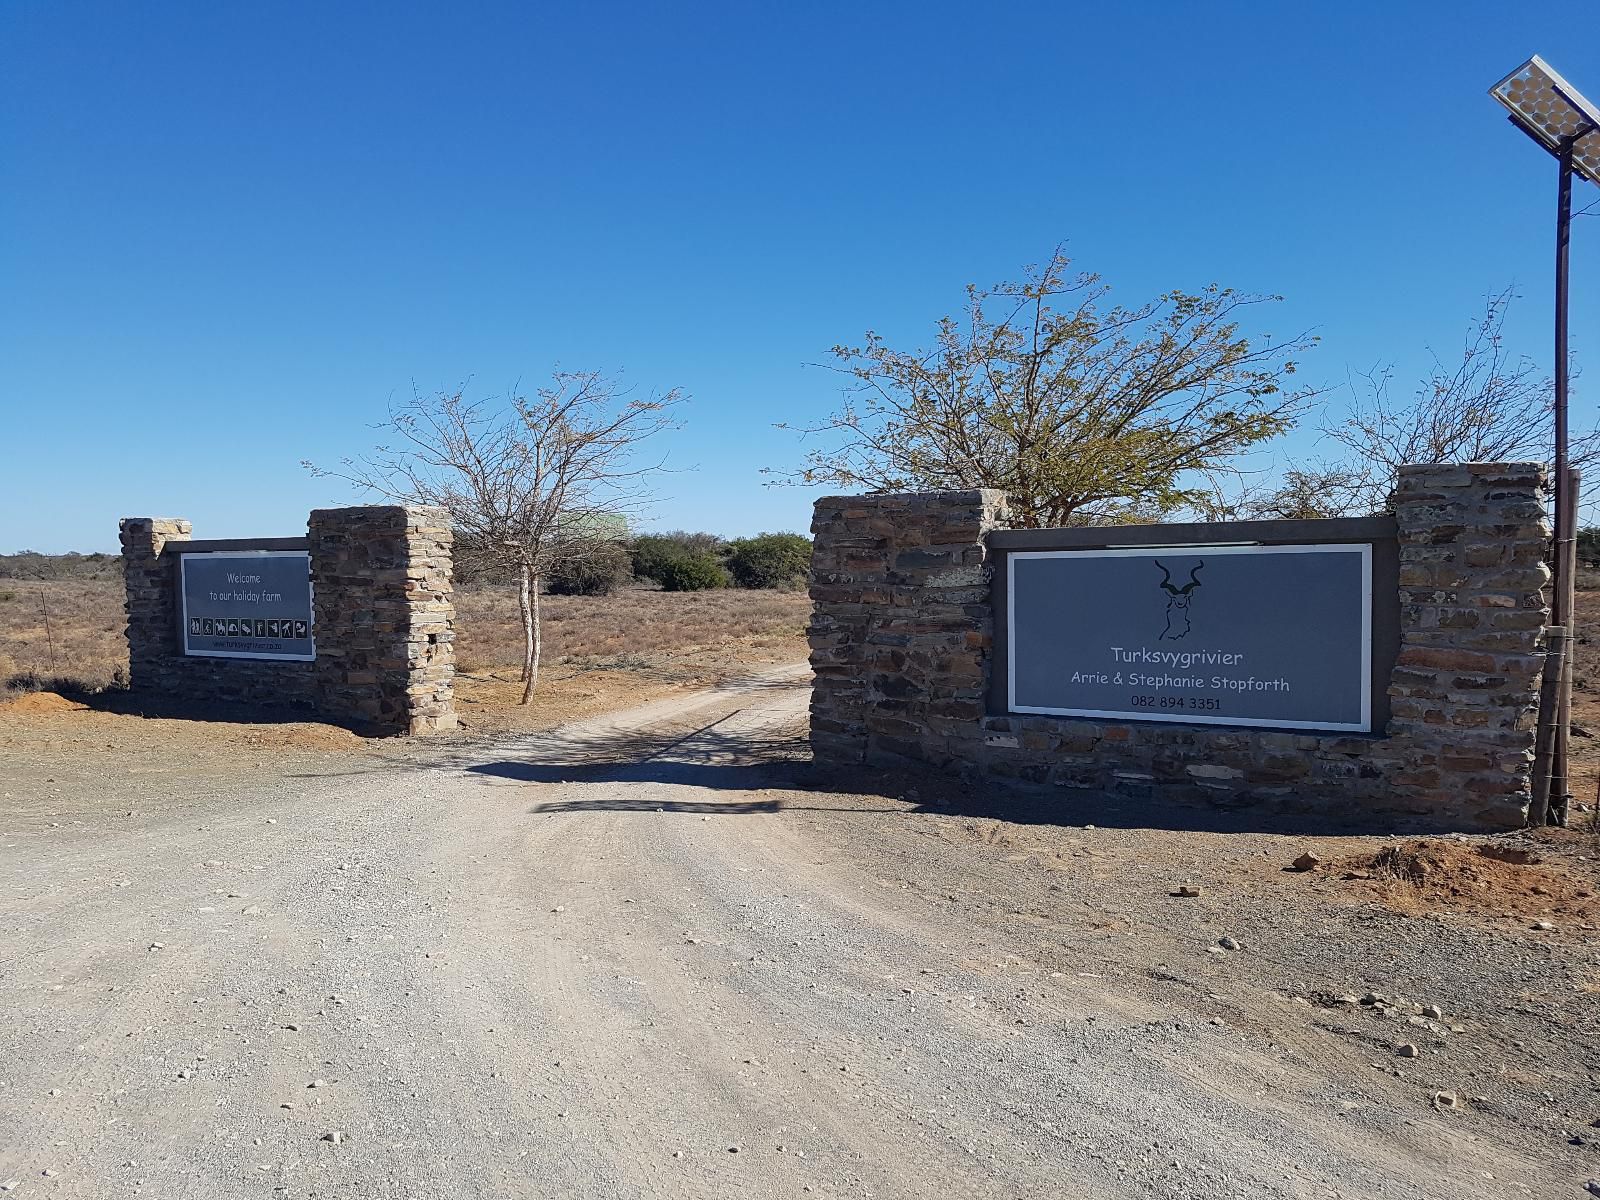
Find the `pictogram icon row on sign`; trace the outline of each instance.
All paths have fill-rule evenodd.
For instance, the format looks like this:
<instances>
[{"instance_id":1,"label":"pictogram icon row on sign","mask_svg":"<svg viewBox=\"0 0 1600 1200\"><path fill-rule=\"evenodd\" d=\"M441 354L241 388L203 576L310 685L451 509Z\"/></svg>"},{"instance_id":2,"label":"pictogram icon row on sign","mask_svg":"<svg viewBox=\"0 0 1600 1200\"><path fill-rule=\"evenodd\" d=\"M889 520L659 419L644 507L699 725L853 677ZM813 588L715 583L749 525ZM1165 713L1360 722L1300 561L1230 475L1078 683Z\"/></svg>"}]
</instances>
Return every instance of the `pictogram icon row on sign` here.
<instances>
[{"instance_id":1,"label":"pictogram icon row on sign","mask_svg":"<svg viewBox=\"0 0 1600 1200\"><path fill-rule=\"evenodd\" d=\"M305 639L309 637L309 623L304 620L282 619L212 618L190 617L189 622L189 635L194 636L211 636L241 638L292 639Z\"/></svg>"}]
</instances>

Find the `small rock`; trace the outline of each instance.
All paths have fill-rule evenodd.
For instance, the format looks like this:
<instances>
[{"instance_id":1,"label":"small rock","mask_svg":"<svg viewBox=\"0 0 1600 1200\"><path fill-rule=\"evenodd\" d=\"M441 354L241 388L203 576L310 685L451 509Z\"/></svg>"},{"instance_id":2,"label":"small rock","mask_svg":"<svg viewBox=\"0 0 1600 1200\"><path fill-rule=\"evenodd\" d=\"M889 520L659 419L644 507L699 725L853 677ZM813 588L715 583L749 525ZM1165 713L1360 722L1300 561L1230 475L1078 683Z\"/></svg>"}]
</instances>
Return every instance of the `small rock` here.
<instances>
[{"instance_id":1,"label":"small rock","mask_svg":"<svg viewBox=\"0 0 1600 1200\"><path fill-rule=\"evenodd\" d=\"M1590 1179L1585 1186L1585 1190L1592 1195L1596 1196L1600 1196L1600 1180Z\"/></svg>"},{"instance_id":2,"label":"small rock","mask_svg":"<svg viewBox=\"0 0 1600 1200\"><path fill-rule=\"evenodd\" d=\"M728 1152L731 1154L735 1154L739 1153L739 1147L736 1145L732 1145L728 1147Z\"/></svg>"},{"instance_id":3,"label":"small rock","mask_svg":"<svg viewBox=\"0 0 1600 1200\"><path fill-rule=\"evenodd\" d=\"M177 1073L177 1078L181 1080L193 1079L194 1073L191 1069L180 1069Z\"/></svg>"},{"instance_id":4,"label":"small rock","mask_svg":"<svg viewBox=\"0 0 1600 1200\"><path fill-rule=\"evenodd\" d=\"M159 950L164 948L164 943L159 941L155 941L149 944L148 950L153 951Z\"/></svg>"},{"instance_id":5,"label":"small rock","mask_svg":"<svg viewBox=\"0 0 1600 1200\"><path fill-rule=\"evenodd\" d=\"M55 1177L58 1173L56 1170L48 1168L44 1168L41 1173L46 1178Z\"/></svg>"},{"instance_id":6,"label":"small rock","mask_svg":"<svg viewBox=\"0 0 1600 1200\"><path fill-rule=\"evenodd\" d=\"M1437 1004L1429 1004L1422 1007L1422 1016L1436 1020L1441 1019L1443 1015L1442 1009Z\"/></svg>"},{"instance_id":7,"label":"small rock","mask_svg":"<svg viewBox=\"0 0 1600 1200\"><path fill-rule=\"evenodd\" d=\"M1370 991L1361 998L1360 1003L1365 1006L1372 1006L1384 1004L1386 999L1383 994Z\"/></svg>"},{"instance_id":8,"label":"small rock","mask_svg":"<svg viewBox=\"0 0 1600 1200\"><path fill-rule=\"evenodd\" d=\"M683 1159L683 1152L680 1150L673 1152L672 1156L676 1159Z\"/></svg>"},{"instance_id":9,"label":"small rock","mask_svg":"<svg viewBox=\"0 0 1600 1200\"><path fill-rule=\"evenodd\" d=\"M1195 885L1184 884L1179 886L1176 891L1172 893L1175 897L1190 898L1197 898L1201 896L1202 890L1199 886Z\"/></svg>"},{"instance_id":10,"label":"small rock","mask_svg":"<svg viewBox=\"0 0 1600 1200\"><path fill-rule=\"evenodd\" d=\"M1536 930L1545 931L1549 931L1555 928L1554 924L1546 920L1538 920L1533 923L1532 928Z\"/></svg>"},{"instance_id":11,"label":"small rock","mask_svg":"<svg viewBox=\"0 0 1600 1200\"><path fill-rule=\"evenodd\" d=\"M326 1087L327 1085L326 1080L318 1078L320 1079L315 1079L308 1084L308 1087L313 1089Z\"/></svg>"},{"instance_id":12,"label":"small rock","mask_svg":"<svg viewBox=\"0 0 1600 1200\"><path fill-rule=\"evenodd\" d=\"M247 915L252 916L261 914L262 910L259 906L253 904L245 907L241 911L242 915Z\"/></svg>"},{"instance_id":13,"label":"small rock","mask_svg":"<svg viewBox=\"0 0 1600 1200\"><path fill-rule=\"evenodd\" d=\"M1405 1043L1397 1047L1395 1051L1396 1056L1404 1058L1417 1058L1421 1052L1415 1044Z\"/></svg>"},{"instance_id":14,"label":"small rock","mask_svg":"<svg viewBox=\"0 0 1600 1200\"><path fill-rule=\"evenodd\" d=\"M1218 939L1217 945L1225 950L1234 951L1242 950L1242 945L1235 939L1230 936L1225 936Z\"/></svg>"},{"instance_id":15,"label":"small rock","mask_svg":"<svg viewBox=\"0 0 1600 1200\"><path fill-rule=\"evenodd\" d=\"M1441 1092L1436 1092L1433 1099L1435 1108L1444 1108L1455 1109L1459 1103L1459 1098L1455 1093Z\"/></svg>"},{"instance_id":16,"label":"small rock","mask_svg":"<svg viewBox=\"0 0 1600 1200\"><path fill-rule=\"evenodd\" d=\"M342 1144L344 1137L343 1131L335 1130L324 1134L321 1139L336 1145Z\"/></svg>"},{"instance_id":17,"label":"small rock","mask_svg":"<svg viewBox=\"0 0 1600 1200\"><path fill-rule=\"evenodd\" d=\"M1296 858L1291 865L1296 872L1308 872L1314 870L1322 864L1323 860L1313 853L1307 851Z\"/></svg>"},{"instance_id":18,"label":"small rock","mask_svg":"<svg viewBox=\"0 0 1600 1200\"><path fill-rule=\"evenodd\" d=\"M1333 1003L1338 1005L1355 1006L1360 1003L1360 998L1352 994L1342 994L1333 998Z\"/></svg>"},{"instance_id":19,"label":"small rock","mask_svg":"<svg viewBox=\"0 0 1600 1200\"><path fill-rule=\"evenodd\" d=\"M562 913L566 910L564 906L559 905L550 910L554 913Z\"/></svg>"}]
</instances>

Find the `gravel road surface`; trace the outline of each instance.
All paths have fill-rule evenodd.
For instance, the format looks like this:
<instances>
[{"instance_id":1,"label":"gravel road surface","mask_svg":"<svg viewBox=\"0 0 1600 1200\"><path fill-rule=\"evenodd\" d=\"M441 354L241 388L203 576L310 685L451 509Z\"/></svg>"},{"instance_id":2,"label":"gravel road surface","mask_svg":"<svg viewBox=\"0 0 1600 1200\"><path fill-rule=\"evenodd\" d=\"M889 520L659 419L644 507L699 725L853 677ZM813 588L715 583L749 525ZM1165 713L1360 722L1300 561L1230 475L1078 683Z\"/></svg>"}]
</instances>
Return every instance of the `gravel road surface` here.
<instances>
[{"instance_id":1,"label":"gravel road surface","mask_svg":"<svg viewBox=\"0 0 1600 1200\"><path fill-rule=\"evenodd\" d=\"M1395 1059L1388 1036L1330 1032L1327 1011L1272 984L1312 968L1351 981L1336 932L1305 925L1307 968L1287 953L1260 961L1247 915L1236 928L1202 903L1170 900L1163 870L1106 872L1092 831L1052 843L1050 869L1021 865L987 824L815 785L797 743L807 692L785 673L516 741L430 751L405 760L288 760L143 784L131 775L24 780L0 835L0 1182L18 1196L298 1197L1430 1197L1581 1196L1584 1165L1498 1092L1442 1110L1425 1070L1451 1052L1409 1026L1424 1055L1415 1066ZM1130 878L1144 885L1167 925L1120 910L1112 892ZM1470 943L1442 941L1411 979L1457 974ZM1237 953L1214 946L1224 928L1245 941Z\"/></svg>"}]
</instances>

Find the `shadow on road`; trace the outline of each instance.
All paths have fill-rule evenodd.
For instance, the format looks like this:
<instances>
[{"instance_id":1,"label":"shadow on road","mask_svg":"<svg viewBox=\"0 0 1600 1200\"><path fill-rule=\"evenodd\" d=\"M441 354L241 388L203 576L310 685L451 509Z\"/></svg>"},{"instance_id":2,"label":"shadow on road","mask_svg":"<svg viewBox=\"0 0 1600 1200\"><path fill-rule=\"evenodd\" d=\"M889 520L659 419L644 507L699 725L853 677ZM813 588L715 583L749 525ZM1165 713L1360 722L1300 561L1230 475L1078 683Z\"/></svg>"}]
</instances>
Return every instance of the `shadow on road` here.
<instances>
[{"instance_id":1,"label":"shadow on road","mask_svg":"<svg viewBox=\"0 0 1600 1200\"><path fill-rule=\"evenodd\" d=\"M1082 826L1220 833L1272 833L1309 836L1447 832L1445 826L1421 821L1399 830L1389 818L1292 812L1265 806L1229 810L1208 804L1022 786L1001 781L959 779L925 767L848 769L814 764L803 744L792 738L768 739L766 761L750 761L757 749L747 737L719 737L702 731L694 737L703 754L684 755L683 739L660 746L661 739L641 735L620 740L598 755L592 743L568 761L496 761L468 766L470 772L491 778L532 784L609 783L668 784L719 792L784 791L790 796L744 800L639 798L617 790L590 797L533 804L528 811L535 814L595 812L664 812L742 816L788 811L832 811L874 815L921 813L1031 825ZM810 804L795 801L796 792L822 797L859 797L855 802ZM657 756L632 756L629 750L653 747ZM895 801L891 807L860 802L868 798ZM660 750L677 745L670 757Z\"/></svg>"},{"instance_id":2,"label":"shadow on road","mask_svg":"<svg viewBox=\"0 0 1600 1200\"><path fill-rule=\"evenodd\" d=\"M817 808L862 814L933 813L959 818L996 820L1021 825L1086 826L1219 833L1272 833L1296 835L1344 835L1448 832L1449 826L1423 817L1401 827L1390 814L1381 819L1359 811L1294 811L1292 796L1287 805L1221 806L1204 797L1154 790L1148 795L1116 794L968 777L915 763L895 767L822 765L813 763L802 716L776 723L731 712L698 726L580 726L539 735L515 748L514 755L487 761L456 761L456 768L487 779L529 784L666 784L717 792L748 792L771 789L839 798ZM662 811L738 816L809 808L790 799L670 800L609 791L596 796L534 804L531 813ZM776 692L794 689L793 681L773 681L749 689ZM892 808L860 802L869 797L897 802Z\"/></svg>"}]
</instances>

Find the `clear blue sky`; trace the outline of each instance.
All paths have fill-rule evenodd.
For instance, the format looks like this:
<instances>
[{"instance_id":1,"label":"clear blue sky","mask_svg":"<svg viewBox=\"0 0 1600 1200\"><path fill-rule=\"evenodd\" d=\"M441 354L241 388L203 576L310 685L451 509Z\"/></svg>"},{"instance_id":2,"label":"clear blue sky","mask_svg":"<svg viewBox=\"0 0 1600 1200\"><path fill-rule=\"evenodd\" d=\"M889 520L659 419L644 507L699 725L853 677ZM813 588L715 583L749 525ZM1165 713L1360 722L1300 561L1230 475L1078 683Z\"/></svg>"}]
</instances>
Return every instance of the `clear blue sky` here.
<instances>
[{"instance_id":1,"label":"clear blue sky","mask_svg":"<svg viewBox=\"0 0 1600 1200\"><path fill-rule=\"evenodd\" d=\"M807 525L808 494L764 487L759 468L793 466L799 448L772 423L818 416L838 400L836 377L805 365L870 327L901 343L922 343L967 283L1011 278L1060 240L1127 299L1213 282L1287 295L1261 329L1321 332L1306 377L1331 382L1383 358L1415 370L1428 343L1452 351L1485 292L1515 280L1526 293L1512 321L1517 346L1548 364L1554 163L1506 123L1485 89L1534 51L1600 97L1600 6L1485 3L806 4L168 3L4 0L0 8L0 401L7 438L0 466L0 549L111 549L118 515L186 515L202 537L297 533L309 508L352 497L297 465L364 449L390 395L470 381L484 394L535 382L554 365L621 369L641 387L683 386L695 397L669 449L675 466L655 523L739 533ZM1574 236L1574 349L1591 361L1600 283L1600 220L1583 220Z\"/></svg>"}]
</instances>

